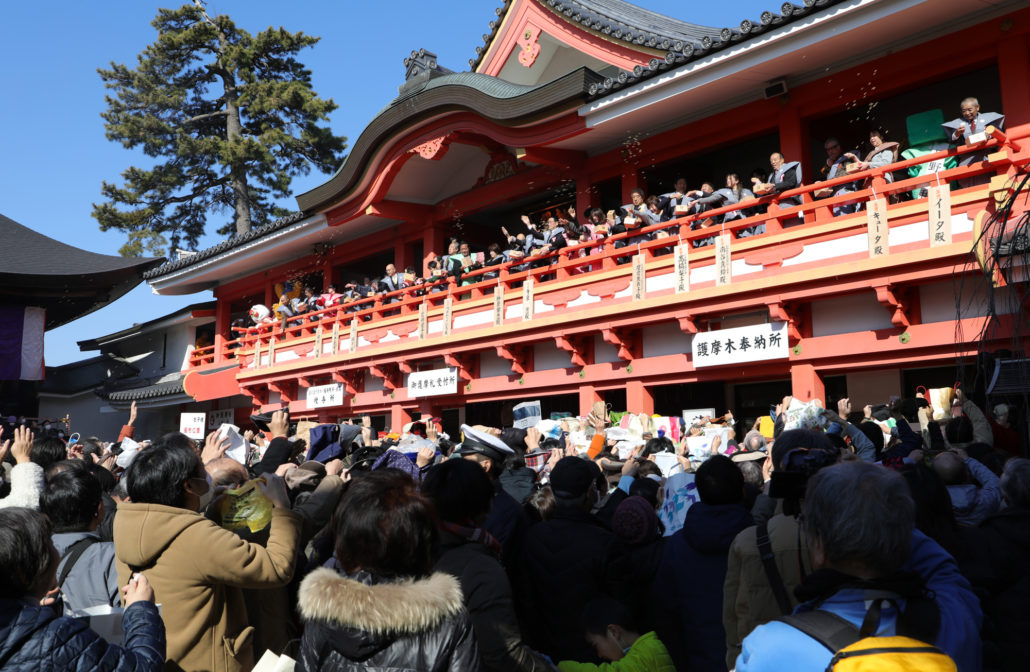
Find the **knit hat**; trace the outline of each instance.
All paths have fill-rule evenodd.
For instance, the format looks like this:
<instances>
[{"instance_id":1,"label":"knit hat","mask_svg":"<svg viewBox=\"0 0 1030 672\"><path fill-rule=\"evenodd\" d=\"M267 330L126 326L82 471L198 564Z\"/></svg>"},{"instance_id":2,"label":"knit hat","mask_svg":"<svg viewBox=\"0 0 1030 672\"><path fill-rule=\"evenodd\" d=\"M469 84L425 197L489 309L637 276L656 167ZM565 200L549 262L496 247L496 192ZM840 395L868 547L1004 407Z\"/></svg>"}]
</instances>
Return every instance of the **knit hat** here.
<instances>
[{"instance_id":1,"label":"knit hat","mask_svg":"<svg viewBox=\"0 0 1030 672\"><path fill-rule=\"evenodd\" d=\"M593 462L574 456L568 456L559 460L555 465L550 474L550 483L555 496L567 499L576 499L586 494L591 483L595 481L600 472L598 468Z\"/></svg>"},{"instance_id":2,"label":"knit hat","mask_svg":"<svg viewBox=\"0 0 1030 672\"><path fill-rule=\"evenodd\" d=\"M656 538L658 533L658 518L654 509L647 500L639 496L629 496L619 504L612 518L612 530L619 539L629 544L638 544Z\"/></svg>"}]
</instances>

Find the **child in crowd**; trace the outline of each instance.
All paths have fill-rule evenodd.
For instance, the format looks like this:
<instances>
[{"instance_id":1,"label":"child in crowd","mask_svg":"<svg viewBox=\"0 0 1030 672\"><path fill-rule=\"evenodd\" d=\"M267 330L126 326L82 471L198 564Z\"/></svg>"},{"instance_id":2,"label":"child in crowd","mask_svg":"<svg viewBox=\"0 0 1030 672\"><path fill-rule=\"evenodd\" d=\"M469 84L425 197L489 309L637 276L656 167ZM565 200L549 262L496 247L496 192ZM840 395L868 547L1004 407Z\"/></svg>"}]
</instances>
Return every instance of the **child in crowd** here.
<instances>
[{"instance_id":1,"label":"child in crowd","mask_svg":"<svg viewBox=\"0 0 1030 672\"><path fill-rule=\"evenodd\" d=\"M616 600L605 597L592 600L585 606L582 618L582 624L588 642L595 647L598 656L613 662L599 664L561 661L558 666L562 672L670 672L676 669L667 650L654 632L639 634L628 609Z\"/></svg>"}]
</instances>

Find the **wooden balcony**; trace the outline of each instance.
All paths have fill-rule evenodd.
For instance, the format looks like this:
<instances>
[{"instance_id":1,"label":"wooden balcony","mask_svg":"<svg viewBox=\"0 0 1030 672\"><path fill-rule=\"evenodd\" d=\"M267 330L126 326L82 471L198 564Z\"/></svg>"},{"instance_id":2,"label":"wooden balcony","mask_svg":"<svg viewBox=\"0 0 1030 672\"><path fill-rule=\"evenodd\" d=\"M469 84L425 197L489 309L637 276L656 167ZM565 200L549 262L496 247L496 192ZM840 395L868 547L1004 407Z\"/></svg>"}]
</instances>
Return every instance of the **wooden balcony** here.
<instances>
[{"instance_id":1,"label":"wooden balcony","mask_svg":"<svg viewBox=\"0 0 1030 672\"><path fill-rule=\"evenodd\" d=\"M194 351L188 366L199 373L231 369L241 390L263 406L276 396L298 414L307 411L300 387L342 382L357 405L409 402L404 377L422 362L438 362L458 370L463 393L520 394L520 389L545 382L533 361L534 345L545 341L567 356L569 364L545 378L571 387L588 379L598 384L617 383L629 373L655 375L672 367L685 372L692 366L683 352L645 356L640 330L659 324L673 324L687 336L730 315L761 311L769 321L786 321L798 363L821 360L824 367L840 356L840 340L807 331L802 307L813 300L872 292L890 320L885 329L870 331L847 345L890 363L902 333L938 352L956 340L936 326L911 319L905 289L977 270L976 255L970 255L982 218L1010 193L1012 177L1030 158L1021 134L997 134L985 144L946 150L753 201L709 211L591 243L573 245L553 253L466 273L458 285L451 281L413 287L294 318L284 331L277 324L245 330L236 339ZM927 198L891 203L891 195L986 175L990 184L951 191L950 240L932 245ZM946 157L983 151L989 156L981 163L890 183L883 176ZM867 202L885 201L887 241L881 256L871 253ZM708 228L691 231L691 224L739 209L754 210L764 205L767 211ZM813 191L855 182L866 186L845 195L814 201ZM485 376L478 359L483 352L504 361L506 376ZM721 234L728 247L720 274L716 245L694 247L695 243ZM645 232L672 231L670 236L637 244L628 242ZM857 213L834 217L832 207L852 203L864 204ZM765 233L738 239L739 232L762 225ZM365 392L362 382L369 374L382 384ZM781 205L790 198L800 198L800 205ZM595 356L599 346L614 355ZM964 327L976 329L975 316Z\"/></svg>"}]
</instances>

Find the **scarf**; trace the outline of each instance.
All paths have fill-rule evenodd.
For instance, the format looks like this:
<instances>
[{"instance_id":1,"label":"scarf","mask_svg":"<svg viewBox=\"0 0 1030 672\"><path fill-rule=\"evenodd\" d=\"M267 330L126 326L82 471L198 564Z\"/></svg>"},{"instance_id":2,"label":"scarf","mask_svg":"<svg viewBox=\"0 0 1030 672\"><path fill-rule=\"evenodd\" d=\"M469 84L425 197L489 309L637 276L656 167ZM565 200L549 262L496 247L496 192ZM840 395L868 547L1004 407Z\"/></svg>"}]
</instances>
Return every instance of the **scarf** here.
<instances>
[{"instance_id":1,"label":"scarf","mask_svg":"<svg viewBox=\"0 0 1030 672\"><path fill-rule=\"evenodd\" d=\"M498 540L485 529L480 527L476 527L464 526L454 522L441 521L441 528L446 531L468 542L479 543L486 547L499 558L501 558L502 548Z\"/></svg>"},{"instance_id":2,"label":"scarf","mask_svg":"<svg viewBox=\"0 0 1030 672\"><path fill-rule=\"evenodd\" d=\"M897 572L888 576L865 580L830 569L819 569L806 576L794 592L800 603L812 603L812 608L818 608L820 604L840 591L847 589L861 590L867 593L865 599L872 602L862 627L862 636L873 636L878 628L881 608L884 601L891 603L898 613L895 631L897 635L910 637L928 643L934 643L940 628L940 611L931 591L927 588L922 577L912 572ZM905 600L904 610L897 600Z\"/></svg>"}]
</instances>

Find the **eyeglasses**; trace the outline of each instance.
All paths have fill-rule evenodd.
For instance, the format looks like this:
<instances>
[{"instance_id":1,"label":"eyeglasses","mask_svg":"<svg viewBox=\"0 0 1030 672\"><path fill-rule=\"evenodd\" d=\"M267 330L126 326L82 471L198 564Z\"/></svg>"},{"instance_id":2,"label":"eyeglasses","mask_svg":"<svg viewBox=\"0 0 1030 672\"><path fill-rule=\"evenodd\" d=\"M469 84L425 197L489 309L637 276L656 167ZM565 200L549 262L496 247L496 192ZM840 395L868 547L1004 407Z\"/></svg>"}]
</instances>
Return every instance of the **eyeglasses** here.
<instances>
[{"instance_id":1,"label":"eyeglasses","mask_svg":"<svg viewBox=\"0 0 1030 672\"><path fill-rule=\"evenodd\" d=\"M823 148L827 151L840 148L840 144L834 144L832 145L828 145Z\"/></svg>"}]
</instances>

